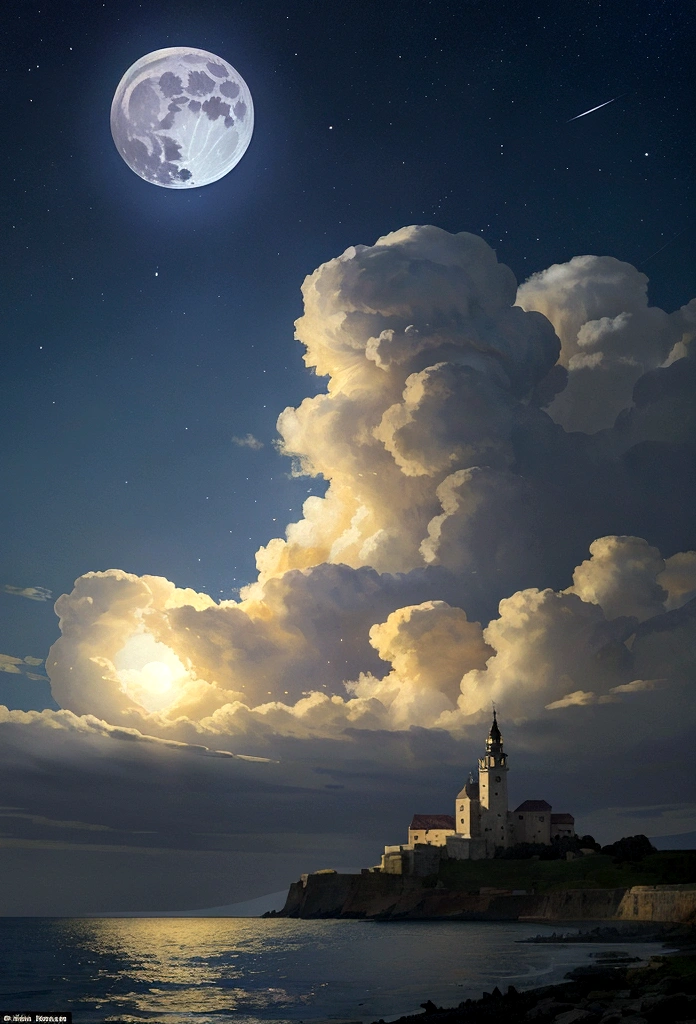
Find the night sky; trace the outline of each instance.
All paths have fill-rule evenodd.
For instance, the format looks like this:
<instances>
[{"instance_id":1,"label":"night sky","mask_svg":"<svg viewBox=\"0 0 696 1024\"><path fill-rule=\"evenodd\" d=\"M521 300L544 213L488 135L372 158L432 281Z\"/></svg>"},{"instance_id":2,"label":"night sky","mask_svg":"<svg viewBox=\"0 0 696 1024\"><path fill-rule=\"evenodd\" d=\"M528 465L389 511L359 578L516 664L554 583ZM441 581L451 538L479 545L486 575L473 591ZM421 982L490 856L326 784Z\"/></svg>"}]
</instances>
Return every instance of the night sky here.
<instances>
[{"instance_id":1,"label":"night sky","mask_svg":"<svg viewBox=\"0 0 696 1024\"><path fill-rule=\"evenodd\" d=\"M384 843L403 841L411 812L446 811L480 751L495 699L510 754L512 796L547 799L606 842L625 834L671 835L696 829L688 686L696 671L692 598L696 580L693 467L694 207L694 10L675 0L571 4L458 1L166 3L7 0L3 10L2 118L6 143L2 196L2 553L0 580L0 705L2 725L0 865L8 885L0 911L13 914L185 909L231 903L282 888L303 870L375 864ZM109 111L116 85L131 63L150 51L177 45L204 48L232 63L249 85L256 109L252 145L231 173L203 189L171 190L144 182L124 164L110 136ZM137 679L125 696L126 675L161 657L164 643L189 676L185 700L137 707ZM305 499L324 496L332 479L337 504L315 503L285 547L272 546L257 581L256 552L302 519ZM566 603L576 625L566 634L540 597L521 599L531 588L549 588L548 608ZM436 232L412 232L339 263L329 261L412 225L435 225ZM118 651L143 632L154 637L125 661ZM129 576L90 577L73 592L78 577L117 569ZM365 473L379 478L369 498L359 490ZM517 297L494 257L524 286ZM191 598L141 579L161 576ZM302 282L323 267L306 292L304 327ZM531 649L544 628L549 649Z\"/></svg>"}]
</instances>

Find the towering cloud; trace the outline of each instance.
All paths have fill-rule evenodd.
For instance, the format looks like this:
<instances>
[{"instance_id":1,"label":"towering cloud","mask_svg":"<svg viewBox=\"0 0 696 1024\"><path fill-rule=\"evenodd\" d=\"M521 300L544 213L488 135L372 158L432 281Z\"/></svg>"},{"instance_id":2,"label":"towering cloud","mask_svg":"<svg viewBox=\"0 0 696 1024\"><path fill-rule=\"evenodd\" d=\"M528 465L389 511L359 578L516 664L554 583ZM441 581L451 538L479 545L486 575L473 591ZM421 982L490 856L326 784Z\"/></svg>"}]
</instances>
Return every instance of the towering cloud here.
<instances>
[{"instance_id":1,"label":"towering cloud","mask_svg":"<svg viewBox=\"0 0 696 1024\"><path fill-rule=\"evenodd\" d=\"M34 736L79 733L83 743L169 743L168 751L244 753L292 763L291 778L314 792L319 779L382 779L386 789L460 763L495 700L513 729L519 754L555 751L569 771L589 755L600 780L609 747L634 758L636 743L658 752L676 728L690 728L693 703L686 695L696 667L693 389L696 382L692 354L696 303L670 315L648 305L644 274L610 257L584 256L536 275L520 287L481 237L410 226L327 262L303 283L305 310L296 327L307 365L326 378L326 391L280 413L279 444L298 472L327 480L326 495L305 500L302 517L257 552L258 579L235 601L218 602L160 578L114 570L86 574L56 603L62 633L46 662L54 696L65 712L11 718L12 728ZM615 790L596 799L622 799Z\"/></svg>"},{"instance_id":2,"label":"towering cloud","mask_svg":"<svg viewBox=\"0 0 696 1024\"><path fill-rule=\"evenodd\" d=\"M305 312L296 325L308 365L327 378L327 391L282 412L278 421L282 449L300 472L327 479L326 496L306 499L303 517L258 552L259 577L235 604L180 590L166 580L116 571L87 574L57 604L63 634L47 662L55 697L64 708L127 725L146 717L149 729L190 738L191 731L338 733L350 723L370 729L439 724L460 730L495 698L522 720L554 707L587 704L633 682L637 625L683 604L694 589L692 554L677 551L690 527L657 511L679 504L685 492L681 458L688 433L665 435L665 409L682 397L691 335L691 305L671 316L647 305L646 278L633 267L608 257L579 257L536 275L518 289L512 274L479 236L409 226L321 265L304 283ZM588 431L624 415L594 437L563 429L562 402L592 419ZM584 372L605 374L606 392ZM583 397L586 385L597 399L592 410Z\"/></svg>"},{"instance_id":3,"label":"towering cloud","mask_svg":"<svg viewBox=\"0 0 696 1024\"><path fill-rule=\"evenodd\" d=\"M693 304L669 316L660 308L648 306L647 291L648 278L630 265L610 257L582 256L534 275L518 289L517 302L523 309L541 311L553 325L561 341L560 365L568 370L568 385L547 407L552 418L569 430L591 433L612 426L618 413L630 406L633 387L643 373L664 363L676 345L680 354L685 354L685 343L693 334Z\"/></svg>"},{"instance_id":4,"label":"towering cloud","mask_svg":"<svg viewBox=\"0 0 696 1024\"><path fill-rule=\"evenodd\" d=\"M307 473L324 476L330 483L326 496L305 501L303 520L288 527L286 540L272 540L257 556L261 579L326 561L372 566L381 572L405 572L425 563L421 547L431 520L443 511L436 489L457 470L486 465L505 475L514 461L512 435L522 400L548 373L558 358L559 342L545 317L515 307L515 278L482 239L464 232L455 236L433 227L410 227L383 237L373 247L356 246L318 269L304 284L305 313L297 323L297 335L306 347L305 363L328 378L327 393L304 401L298 409L286 409L277 422L284 450Z\"/></svg>"}]
</instances>

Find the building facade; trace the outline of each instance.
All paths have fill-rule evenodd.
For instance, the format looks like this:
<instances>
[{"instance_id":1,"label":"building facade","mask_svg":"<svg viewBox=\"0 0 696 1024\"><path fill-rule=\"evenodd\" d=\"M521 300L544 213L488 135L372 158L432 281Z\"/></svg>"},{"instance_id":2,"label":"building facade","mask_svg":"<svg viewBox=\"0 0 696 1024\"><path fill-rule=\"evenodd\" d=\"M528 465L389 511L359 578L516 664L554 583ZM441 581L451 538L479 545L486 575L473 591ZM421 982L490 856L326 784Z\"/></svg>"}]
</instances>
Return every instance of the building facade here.
<instances>
[{"instance_id":1,"label":"building facade","mask_svg":"<svg viewBox=\"0 0 696 1024\"><path fill-rule=\"evenodd\" d=\"M385 847L380 867L385 873L404 874L433 874L439 858L462 859L477 859L492 858L499 847L508 848L519 843L551 844L554 838L574 836L574 817L566 812L553 814L551 805L543 800L526 800L513 811L508 809L507 758L495 710L484 756L478 760L478 782L471 776L456 798L453 816L445 814L416 814L410 823L407 844Z\"/></svg>"}]
</instances>

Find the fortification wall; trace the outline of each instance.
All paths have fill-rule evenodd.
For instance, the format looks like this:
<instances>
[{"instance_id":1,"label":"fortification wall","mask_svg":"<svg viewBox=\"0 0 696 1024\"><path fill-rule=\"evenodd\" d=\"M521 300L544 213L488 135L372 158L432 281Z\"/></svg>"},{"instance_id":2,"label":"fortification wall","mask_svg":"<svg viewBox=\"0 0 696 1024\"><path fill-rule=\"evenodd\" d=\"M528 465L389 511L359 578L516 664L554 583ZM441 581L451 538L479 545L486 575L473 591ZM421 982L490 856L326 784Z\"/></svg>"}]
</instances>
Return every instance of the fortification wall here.
<instances>
[{"instance_id":1,"label":"fortification wall","mask_svg":"<svg viewBox=\"0 0 696 1024\"><path fill-rule=\"evenodd\" d=\"M617 912L617 919L624 920L666 922L685 922L696 923L696 886L692 885L655 886L653 887L637 886L630 889L625 893Z\"/></svg>"},{"instance_id":2,"label":"fortification wall","mask_svg":"<svg viewBox=\"0 0 696 1024\"><path fill-rule=\"evenodd\" d=\"M696 920L696 886L666 886L605 889L581 889L541 894L514 895L490 893L470 894L459 891L424 886L420 878L376 873L353 875L332 873L308 875L305 880L291 884L286 904L278 916L306 918L357 918L383 920L488 920L609 921L614 920L677 923Z\"/></svg>"}]
</instances>

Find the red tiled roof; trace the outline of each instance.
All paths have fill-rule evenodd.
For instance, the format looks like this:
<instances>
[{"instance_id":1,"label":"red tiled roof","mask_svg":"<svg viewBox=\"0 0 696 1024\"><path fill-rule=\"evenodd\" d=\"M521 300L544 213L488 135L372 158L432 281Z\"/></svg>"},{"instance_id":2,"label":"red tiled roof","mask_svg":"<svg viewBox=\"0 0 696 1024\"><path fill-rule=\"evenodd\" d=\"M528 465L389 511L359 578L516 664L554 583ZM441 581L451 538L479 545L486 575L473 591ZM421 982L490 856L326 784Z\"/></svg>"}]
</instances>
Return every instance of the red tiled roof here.
<instances>
[{"instance_id":1,"label":"red tiled roof","mask_svg":"<svg viewBox=\"0 0 696 1024\"><path fill-rule=\"evenodd\" d=\"M514 813L528 811L532 812L543 811L551 811L551 805L542 800L526 800L516 808Z\"/></svg>"},{"instance_id":2,"label":"red tiled roof","mask_svg":"<svg viewBox=\"0 0 696 1024\"><path fill-rule=\"evenodd\" d=\"M453 816L446 814L415 814L410 825L410 830L448 829L455 830L455 821Z\"/></svg>"},{"instance_id":3,"label":"red tiled roof","mask_svg":"<svg viewBox=\"0 0 696 1024\"><path fill-rule=\"evenodd\" d=\"M555 813L551 814L550 819L552 824L574 824L574 817L568 813L563 812L561 813Z\"/></svg>"}]
</instances>

